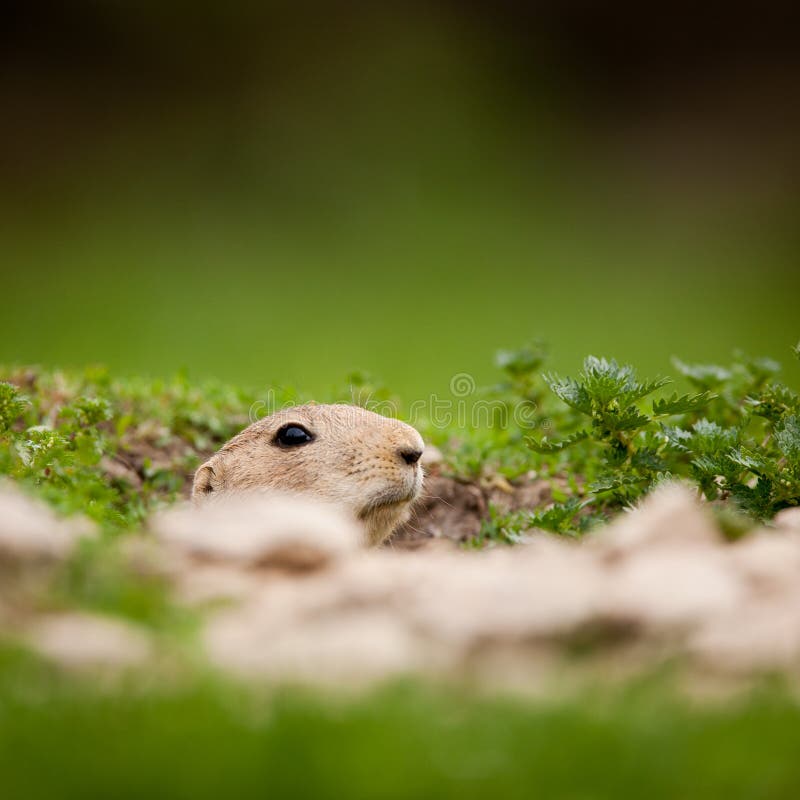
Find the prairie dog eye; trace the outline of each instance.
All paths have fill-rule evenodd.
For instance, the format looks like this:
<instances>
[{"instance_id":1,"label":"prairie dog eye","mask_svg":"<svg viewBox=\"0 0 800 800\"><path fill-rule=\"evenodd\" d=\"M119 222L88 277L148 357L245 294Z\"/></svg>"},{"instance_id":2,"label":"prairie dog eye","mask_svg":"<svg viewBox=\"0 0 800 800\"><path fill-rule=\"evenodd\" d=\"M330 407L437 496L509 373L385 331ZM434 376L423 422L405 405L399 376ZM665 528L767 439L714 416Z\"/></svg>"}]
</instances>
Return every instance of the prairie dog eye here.
<instances>
[{"instance_id":1,"label":"prairie dog eye","mask_svg":"<svg viewBox=\"0 0 800 800\"><path fill-rule=\"evenodd\" d=\"M275 440L276 443L285 447L291 447L305 444L313 440L313 435L300 424L290 423L280 428L276 435Z\"/></svg>"}]
</instances>

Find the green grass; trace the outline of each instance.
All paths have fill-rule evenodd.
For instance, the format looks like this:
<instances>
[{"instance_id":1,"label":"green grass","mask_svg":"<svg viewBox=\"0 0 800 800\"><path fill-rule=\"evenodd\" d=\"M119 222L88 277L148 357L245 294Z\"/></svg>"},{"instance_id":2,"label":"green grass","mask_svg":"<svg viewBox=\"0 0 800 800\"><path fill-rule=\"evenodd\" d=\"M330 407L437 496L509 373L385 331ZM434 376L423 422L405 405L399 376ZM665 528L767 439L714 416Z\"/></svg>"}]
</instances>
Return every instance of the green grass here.
<instances>
[{"instance_id":1,"label":"green grass","mask_svg":"<svg viewBox=\"0 0 800 800\"><path fill-rule=\"evenodd\" d=\"M676 798L791 798L800 791L800 763L795 756L800 708L775 689L725 706L694 707L668 691L645 686L614 693L547 702L480 698L461 690L398 684L348 701L288 689L265 695L203 680L181 689L92 691L18 655L6 654L0 673L0 768L4 798L11 800L165 796L190 799L247 796L337 798L475 797Z\"/></svg>"}]
</instances>

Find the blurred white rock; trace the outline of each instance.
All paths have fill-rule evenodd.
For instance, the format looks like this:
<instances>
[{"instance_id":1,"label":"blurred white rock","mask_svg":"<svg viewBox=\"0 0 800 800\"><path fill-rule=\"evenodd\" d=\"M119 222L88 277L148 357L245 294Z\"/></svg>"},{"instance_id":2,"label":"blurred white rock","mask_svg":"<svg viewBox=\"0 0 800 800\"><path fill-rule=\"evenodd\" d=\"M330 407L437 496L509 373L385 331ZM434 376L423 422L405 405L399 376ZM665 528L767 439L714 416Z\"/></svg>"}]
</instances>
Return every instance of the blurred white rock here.
<instances>
[{"instance_id":1,"label":"blurred white rock","mask_svg":"<svg viewBox=\"0 0 800 800\"><path fill-rule=\"evenodd\" d=\"M0 561L25 562L54 560L66 557L80 538L94 534L96 529L90 521L82 517L61 518L47 505L28 496L8 482L2 482L0 486Z\"/></svg>"},{"instance_id":2,"label":"blurred white rock","mask_svg":"<svg viewBox=\"0 0 800 800\"><path fill-rule=\"evenodd\" d=\"M273 620L256 605L218 615L205 630L204 640L210 660L219 667L240 676L342 687L363 685L414 672L422 666L421 644L401 618L385 609L359 608L307 621L301 626L284 626L276 628Z\"/></svg>"},{"instance_id":3,"label":"blurred white rock","mask_svg":"<svg viewBox=\"0 0 800 800\"><path fill-rule=\"evenodd\" d=\"M784 529L800 533L800 507L790 507L782 510L777 513L774 519L774 524L780 529Z\"/></svg>"},{"instance_id":4,"label":"blurred white rock","mask_svg":"<svg viewBox=\"0 0 800 800\"><path fill-rule=\"evenodd\" d=\"M709 618L693 635L688 642L689 653L702 662L720 672L743 673L779 670L797 670L800 666L800 590L791 595L769 602L752 602L731 610L726 614Z\"/></svg>"},{"instance_id":5,"label":"blurred white rock","mask_svg":"<svg viewBox=\"0 0 800 800\"><path fill-rule=\"evenodd\" d=\"M151 658L153 649L147 633L131 623L98 615L79 612L67 612L38 618L27 628L25 639L30 647L39 654L67 668L76 670L107 669L116 670L141 666Z\"/></svg>"},{"instance_id":6,"label":"blurred white rock","mask_svg":"<svg viewBox=\"0 0 800 800\"><path fill-rule=\"evenodd\" d=\"M159 540L199 559L231 562L252 567L271 567L299 571L319 568L333 559L358 549L364 535L358 523L337 507L305 497L269 492L256 492L232 495L196 504L187 504L156 514L150 521L149 528Z\"/></svg>"},{"instance_id":7,"label":"blurred white rock","mask_svg":"<svg viewBox=\"0 0 800 800\"><path fill-rule=\"evenodd\" d=\"M781 528L765 529L752 533L726 548L725 556L737 571L745 580L752 591L762 595L779 596L800 586L800 534Z\"/></svg>"},{"instance_id":8,"label":"blurred white rock","mask_svg":"<svg viewBox=\"0 0 800 800\"><path fill-rule=\"evenodd\" d=\"M634 509L622 513L610 524L589 540L591 544L600 548L610 557L622 556L640 547L681 546L706 546L718 544L721 538L713 521L701 505L695 492L686 485L676 482L669 482L661 485L652 492Z\"/></svg>"},{"instance_id":9,"label":"blurred white rock","mask_svg":"<svg viewBox=\"0 0 800 800\"><path fill-rule=\"evenodd\" d=\"M692 547L676 547L669 549L661 548L643 549L620 563L611 566L607 593L599 599L605 614L609 617L631 622L652 633L673 633L675 629L690 630L710 616L726 612L736 607L746 595L740 580L716 549L698 550Z\"/></svg>"},{"instance_id":10,"label":"blurred white rock","mask_svg":"<svg viewBox=\"0 0 800 800\"><path fill-rule=\"evenodd\" d=\"M416 627L427 632L431 637L468 650L480 642L557 637L585 623L594 616L606 587L603 569L587 552L568 546L551 546L526 550L526 546L483 553L442 555L428 564L410 584L403 602L405 614L412 618Z\"/></svg>"}]
</instances>

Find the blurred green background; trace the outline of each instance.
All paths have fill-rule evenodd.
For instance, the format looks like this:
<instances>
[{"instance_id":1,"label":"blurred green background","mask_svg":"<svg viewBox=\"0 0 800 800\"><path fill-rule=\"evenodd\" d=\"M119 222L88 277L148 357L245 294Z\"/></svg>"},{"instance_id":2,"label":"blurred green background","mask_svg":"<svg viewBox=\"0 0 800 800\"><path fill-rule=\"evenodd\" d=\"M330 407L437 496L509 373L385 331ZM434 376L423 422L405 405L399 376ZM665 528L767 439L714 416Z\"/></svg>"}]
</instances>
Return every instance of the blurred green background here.
<instances>
[{"instance_id":1,"label":"blurred green background","mask_svg":"<svg viewBox=\"0 0 800 800\"><path fill-rule=\"evenodd\" d=\"M776 16L658 14L632 5L592 12L582 3L543 9L516 3L275 4L234 1L224 5L138 2L13 4L2 28L0 233L3 322L0 361L68 365L103 362L119 372L165 374L178 370L256 385L293 383L320 392L355 368L375 373L408 399L445 390L456 371L491 381L493 350L540 336L551 343L555 368L574 371L588 352L634 361L644 371L669 373L672 354L688 360L726 359L734 347L779 359L795 384L800 374L788 351L800 336L798 250L798 59L787 20Z\"/></svg>"}]
</instances>

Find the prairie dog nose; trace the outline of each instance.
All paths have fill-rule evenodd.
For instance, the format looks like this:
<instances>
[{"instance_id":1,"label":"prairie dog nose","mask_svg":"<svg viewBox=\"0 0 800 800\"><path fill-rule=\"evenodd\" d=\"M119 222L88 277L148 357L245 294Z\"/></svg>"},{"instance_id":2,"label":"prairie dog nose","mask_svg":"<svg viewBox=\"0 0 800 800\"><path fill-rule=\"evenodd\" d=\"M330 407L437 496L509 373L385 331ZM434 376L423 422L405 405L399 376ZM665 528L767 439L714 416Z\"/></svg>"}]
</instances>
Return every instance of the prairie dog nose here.
<instances>
[{"instance_id":1,"label":"prairie dog nose","mask_svg":"<svg viewBox=\"0 0 800 800\"><path fill-rule=\"evenodd\" d=\"M421 457L423 452L421 449L401 448L399 451L399 455L406 464L413 465L417 463Z\"/></svg>"}]
</instances>

